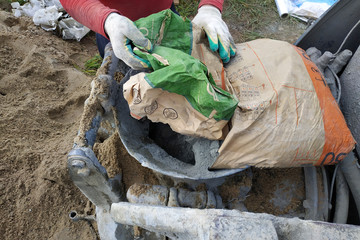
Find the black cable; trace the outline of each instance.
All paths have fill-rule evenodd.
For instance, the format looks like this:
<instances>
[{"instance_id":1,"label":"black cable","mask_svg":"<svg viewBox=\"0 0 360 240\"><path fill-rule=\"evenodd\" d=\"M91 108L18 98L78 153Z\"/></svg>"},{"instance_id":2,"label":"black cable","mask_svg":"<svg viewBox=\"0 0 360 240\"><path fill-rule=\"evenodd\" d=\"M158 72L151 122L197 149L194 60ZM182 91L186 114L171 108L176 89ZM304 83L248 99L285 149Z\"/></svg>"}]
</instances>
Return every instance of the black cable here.
<instances>
[{"instance_id":1,"label":"black cable","mask_svg":"<svg viewBox=\"0 0 360 240\"><path fill-rule=\"evenodd\" d=\"M340 80L336 73L334 71L330 66L327 66L327 67L331 72L336 80L338 91L337 95L336 102L339 104L341 96L341 85Z\"/></svg>"}]
</instances>

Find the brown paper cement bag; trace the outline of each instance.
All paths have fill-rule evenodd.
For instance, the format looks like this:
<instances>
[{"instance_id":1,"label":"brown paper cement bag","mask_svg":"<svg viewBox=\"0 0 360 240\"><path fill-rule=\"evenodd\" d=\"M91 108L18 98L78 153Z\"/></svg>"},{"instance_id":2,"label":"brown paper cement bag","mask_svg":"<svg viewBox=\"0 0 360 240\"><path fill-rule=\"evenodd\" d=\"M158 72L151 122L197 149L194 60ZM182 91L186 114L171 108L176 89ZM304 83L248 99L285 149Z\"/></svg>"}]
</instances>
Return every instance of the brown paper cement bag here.
<instances>
[{"instance_id":1,"label":"brown paper cement bag","mask_svg":"<svg viewBox=\"0 0 360 240\"><path fill-rule=\"evenodd\" d=\"M209 139L221 139L224 135L223 131L227 131L227 128L224 129L228 122L224 120L217 121L212 116L206 117L194 109L190 104L185 97L175 93L171 93L158 88L153 88L145 79L145 73L139 73L139 74L132 76L129 81L124 84L124 97L129 102L130 112L133 118L140 119L145 116L153 122L159 122L169 124L173 131L187 135L205 137Z\"/></svg>"},{"instance_id":2,"label":"brown paper cement bag","mask_svg":"<svg viewBox=\"0 0 360 240\"><path fill-rule=\"evenodd\" d=\"M237 95L239 103L231 122L231 128L219 150L220 155L212 167L217 168L242 168L247 166L268 167L290 167L308 165L316 166L339 163L354 146L355 142L346 124L342 114L325 81L317 67L310 59L303 50L285 42L266 39L261 39L237 45L237 55L226 68L227 77L233 89L233 93Z\"/></svg>"},{"instance_id":3,"label":"brown paper cement bag","mask_svg":"<svg viewBox=\"0 0 360 240\"><path fill-rule=\"evenodd\" d=\"M155 47L152 53L142 53L137 50L133 50L138 54L141 54L143 58L148 58L153 67L156 68L150 75L143 73L133 76L124 85L124 96L129 105L130 111L133 117L138 119L146 117L153 122L159 122L169 124L173 131L183 134L207 138L212 140L223 139L228 130L227 125L232 116L237 105L237 98L228 93L228 88L229 84L225 84L226 77L224 68L220 57L209 49L206 37L199 28L193 25L193 32L191 57L187 54L168 48ZM164 89L169 85L176 85L181 88L189 88L194 94L187 97ZM200 77L205 77L202 71L190 72L195 69L199 69L199 65L207 65L202 68L207 74L209 79L208 84L201 83L202 89L195 89L199 84L191 85ZM198 108L194 107L197 103L202 104L202 103L209 104L210 107L218 104L227 105L223 108L213 108L205 114L203 110L204 104ZM158 87L154 86L158 77L164 80L161 84L166 87ZM224 117L219 117L222 111L230 113ZM191 79L184 81L180 78L187 78ZM191 101L189 98L196 99L196 101ZM151 81L150 77L156 78ZM168 85L163 83L168 81ZM187 57L192 59L185 60ZM209 101L205 101L206 97Z\"/></svg>"}]
</instances>

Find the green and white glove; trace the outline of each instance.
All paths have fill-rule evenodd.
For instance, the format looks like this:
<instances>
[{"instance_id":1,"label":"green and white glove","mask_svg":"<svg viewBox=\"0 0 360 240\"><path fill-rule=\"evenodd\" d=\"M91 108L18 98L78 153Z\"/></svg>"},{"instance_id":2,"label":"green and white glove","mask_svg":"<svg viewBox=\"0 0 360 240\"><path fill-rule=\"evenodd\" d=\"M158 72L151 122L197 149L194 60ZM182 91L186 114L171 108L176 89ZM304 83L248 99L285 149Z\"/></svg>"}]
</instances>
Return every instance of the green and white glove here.
<instances>
[{"instance_id":1,"label":"green and white glove","mask_svg":"<svg viewBox=\"0 0 360 240\"><path fill-rule=\"evenodd\" d=\"M132 42L133 44L143 50L152 52L152 45L150 41L145 37L131 20L119 14L115 13L111 13L106 19L104 25L105 31L109 37L112 45L115 56L123 61L130 67L136 70L141 70L150 68L148 61L143 59L139 57L134 54L130 43Z\"/></svg>"},{"instance_id":2,"label":"green and white glove","mask_svg":"<svg viewBox=\"0 0 360 240\"><path fill-rule=\"evenodd\" d=\"M230 61L230 57L234 56L236 52L235 44L232 37L226 24L222 19L219 9L211 5L204 5L198 9L198 13L192 21L196 25L204 29L207 35L209 42L211 51L219 51L220 56L223 62L226 63Z\"/></svg>"}]
</instances>

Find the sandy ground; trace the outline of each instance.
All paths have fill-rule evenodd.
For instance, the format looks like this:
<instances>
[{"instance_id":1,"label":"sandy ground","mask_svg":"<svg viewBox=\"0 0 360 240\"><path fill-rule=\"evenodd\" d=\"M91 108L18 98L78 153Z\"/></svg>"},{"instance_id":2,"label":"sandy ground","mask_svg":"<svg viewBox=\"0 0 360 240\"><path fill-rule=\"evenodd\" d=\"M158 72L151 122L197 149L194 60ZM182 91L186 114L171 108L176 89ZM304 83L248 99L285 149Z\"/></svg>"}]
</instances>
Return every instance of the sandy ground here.
<instances>
[{"instance_id":1,"label":"sandy ground","mask_svg":"<svg viewBox=\"0 0 360 240\"><path fill-rule=\"evenodd\" d=\"M1 218L0 239L97 239L94 226L83 221L72 223L67 215L72 209L82 213L92 213L93 207L73 184L68 175L66 167L66 156L72 146L78 127L84 101L89 96L91 78L78 70L73 66L82 64L96 53L94 35L87 36L80 43L73 41L64 41L60 38L33 25L30 19L24 18L15 19L9 12L0 11L0 178L0 212ZM105 167L110 167L109 174L123 173L123 181L128 186L134 183L148 182L154 184L165 184L166 178L160 179L149 170L143 168L129 156L121 145L120 138L116 135L95 147L95 151ZM271 198L271 192L261 192L261 188L255 187L249 200L262 198L257 207L253 204L246 206L252 211L261 212L280 213L276 209L272 212L272 207L260 207L267 199ZM236 186L230 185L221 188L223 200L229 201L238 195ZM260 176L265 185L267 176L271 177L271 181L280 182L273 177L285 174L273 172L260 174L255 171L254 177ZM121 164L115 160L120 157L124 159ZM301 180L301 170L297 169L297 173ZM293 203L296 209L301 201ZM294 174L288 171L288 177Z\"/></svg>"},{"instance_id":2,"label":"sandy ground","mask_svg":"<svg viewBox=\"0 0 360 240\"><path fill-rule=\"evenodd\" d=\"M85 209L88 200L75 188L68 176L66 166L66 156L73 143L84 102L89 93L90 78L74 68L74 62L83 62L95 54L94 40L89 37L80 43L76 42L64 41L51 33L44 31L25 18L16 19L9 13L1 11L0 16L0 174L1 225L0 230L0 238L11 239L95 239L87 222L73 223L69 221L68 214L71 209Z\"/></svg>"}]
</instances>

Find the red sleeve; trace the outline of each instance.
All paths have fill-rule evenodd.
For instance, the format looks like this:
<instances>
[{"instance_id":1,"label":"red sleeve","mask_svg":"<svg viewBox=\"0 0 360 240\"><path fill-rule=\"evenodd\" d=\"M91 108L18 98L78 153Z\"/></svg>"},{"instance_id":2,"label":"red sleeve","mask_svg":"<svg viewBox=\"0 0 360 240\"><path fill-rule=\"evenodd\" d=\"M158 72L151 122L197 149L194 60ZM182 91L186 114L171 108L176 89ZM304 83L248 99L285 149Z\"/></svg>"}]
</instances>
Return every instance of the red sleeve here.
<instances>
[{"instance_id":1,"label":"red sleeve","mask_svg":"<svg viewBox=\"0 0 360 240\"><path fill-rule=\"evenodd\" d=\"M59 0L64 8L75 20L88 27L92 30L96 32L101 34L106 37L104 29L104 24L107 17L110 13L115 12L127 17L131 20L134 21L138 19L160 11L166 9L170 8L173 0L102 0Z\"/></svg>"},{"instance_id":2,"label":"red sleeve","mask_svg":"<svg viewBox=\"0 0 360 240\"><path fill-rule=\"evenodd\" d=\"M60 0L62 5L69 15L73 17L77 21L82 24L88 27L92 30L105 36L106 36L104 29L104 23L108 15L113 12L120 13L118 10L109 8L102 3L98 0Z\"/></svg>"},{"instance_id":3,"label":"red sleeve","mask_svg":"<svg viewBox=\"0 0 360 240\"><path fill-rule=\"evenodd\" d=\"M223 8L223 4L224 0L201 0L199 4L199 8L204 5L212 5L218 8L220 11L221 12Z\"/></svg>"}]
</instances>

